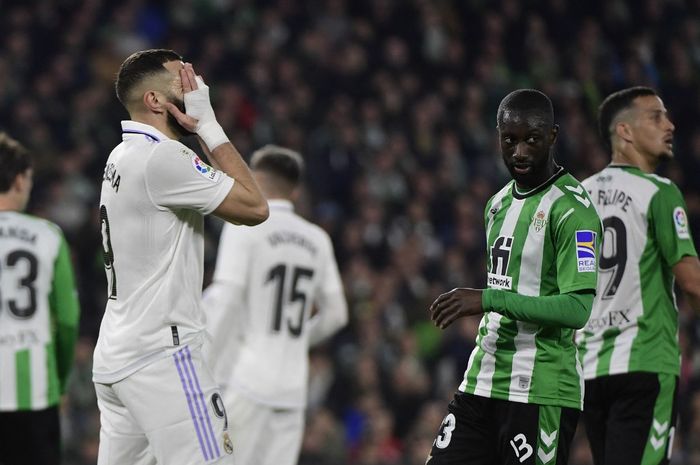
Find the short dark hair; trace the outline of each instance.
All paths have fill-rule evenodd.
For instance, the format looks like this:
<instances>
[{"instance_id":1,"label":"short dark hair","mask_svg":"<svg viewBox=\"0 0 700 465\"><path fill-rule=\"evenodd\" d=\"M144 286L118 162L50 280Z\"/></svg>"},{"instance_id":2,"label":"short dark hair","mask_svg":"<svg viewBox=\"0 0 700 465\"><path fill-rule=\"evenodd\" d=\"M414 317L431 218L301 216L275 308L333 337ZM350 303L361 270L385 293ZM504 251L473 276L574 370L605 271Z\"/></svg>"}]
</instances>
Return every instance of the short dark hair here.
<instances>
[{"instance_id":1,"label":"short dark hair","mask_svg":"<svg viewBox=\"0 0 700 465\"><path fill-rule=\"evenodd\" d=\"M9 191L17 176L24 173L32 167L32 160L29 152L24 146L4 132L0 132L0 166L3 166L0 170L0 192L4 193Z\"/></svg>"},{"instance_id":2,"label":"short dark hair","mask_svg":"<svg viewBox=\"0 0 700 465\"><path fill-rule=\"evenodd\" d=\"M635 99L644 96L658 96L657 92L652 88L640 86L628 88L612 93L603 101L598 110L598 127L600 136L609 152L612 152L611 128L610 127L618 114L632 106Z\"/></svg>"},{"instance_id":3,"label":"short dark hair","mask_svg":"<svg viewBox=\"0 0 700 465\"><path fill-rule=\"evenodd\" d=\"M173 61L181 61L182 57L174 51L166 49L151 49L133 53L121 65L116 79L115 86L117 97L122 104L126 107L131 90L144 79L158 73L167 71L163 65L168 62Z\"/></svg>"},{"instance_id":4,"label":"short dark hair","mask_svg":"<svg viewBox=\"0 0 700 465\"><path fill-rule=\"evenodd\" d=\"M301 181L304 169L304 163L303 159L299 153L290 149L275 145L268 144L254 152L251 159L251 168L254 170L268 172L288 182L293 186L297 186Z\"/></svg>"},{"instance_id":5,"label":"short dark hair","mask_svg":"<svg viewBox=\"0 0 700 465\"><path fill-rule=\"evenodd\" d=\"M510 93L504 98L499 105L497 115L497 123L499 126L503 119L506 110L512 110L521 113L533 113L539 116L546 125L554 126L554 112L552 103L549 97L541 91L534 89L519 89Z\"/></svg>"}]
</instances>

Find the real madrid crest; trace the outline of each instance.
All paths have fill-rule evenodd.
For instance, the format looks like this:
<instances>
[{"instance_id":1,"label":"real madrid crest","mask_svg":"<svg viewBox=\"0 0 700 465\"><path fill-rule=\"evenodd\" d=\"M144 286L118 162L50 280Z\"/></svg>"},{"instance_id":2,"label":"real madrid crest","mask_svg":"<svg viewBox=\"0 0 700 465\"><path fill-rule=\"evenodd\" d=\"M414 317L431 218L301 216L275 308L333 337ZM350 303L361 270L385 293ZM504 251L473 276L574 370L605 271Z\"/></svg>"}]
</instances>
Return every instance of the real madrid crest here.
<instances>
[{"instance_id":1,"label":"real madrid crest","mask_svg":"<svg viewBox=\"0 0 700 465\"><path fill-rule=\"evenodd\" d=\"M533 219L533 226L536 232L540 232L546 225L547 221L544 211L540 210L536 214Z\"/></svg>"}]
</instances>

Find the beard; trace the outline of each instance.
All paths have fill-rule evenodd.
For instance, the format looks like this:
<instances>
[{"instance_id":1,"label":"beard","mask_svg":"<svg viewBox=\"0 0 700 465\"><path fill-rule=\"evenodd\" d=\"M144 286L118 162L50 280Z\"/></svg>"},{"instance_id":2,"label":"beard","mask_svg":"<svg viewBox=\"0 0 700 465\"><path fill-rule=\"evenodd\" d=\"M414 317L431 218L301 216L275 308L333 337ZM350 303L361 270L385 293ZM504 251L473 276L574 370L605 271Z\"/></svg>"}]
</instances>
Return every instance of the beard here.
<instances>
[{"instance_id":1,"label":"beard","mask_svg":"<svg viewBox=\"0 0 700 465\"><path fill-rule=\"evenodd\" d=\"M168 126L174 133L178 135L178 139L194 134L189 131L180 125L174 116L169 112L167 112L167 122ZM176 106L182 113L186 113L186 111L183 99L180 99L175 96L168 96L169 102Z\"/></svg>"},{"instance_id":2,"label":"beard","mask_svg":"<svg viewBox=\"0 0 700 465\"><path fill-rule=\"evenodd\" d=\"M665 149L661 151L658 155L658 158L662 160L669 160L675 157L674 156L674 155L672 147L671 149Z\"/></svg>"}]
</instances>

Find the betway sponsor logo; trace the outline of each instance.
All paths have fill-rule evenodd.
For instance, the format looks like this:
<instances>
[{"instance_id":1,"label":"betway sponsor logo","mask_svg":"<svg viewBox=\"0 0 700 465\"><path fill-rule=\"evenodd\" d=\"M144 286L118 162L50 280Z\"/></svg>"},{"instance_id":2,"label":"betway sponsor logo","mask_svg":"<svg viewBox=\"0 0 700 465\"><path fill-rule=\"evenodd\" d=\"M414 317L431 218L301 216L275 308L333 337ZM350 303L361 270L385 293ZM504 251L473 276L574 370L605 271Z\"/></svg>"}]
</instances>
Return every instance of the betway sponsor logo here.
<instances>
[{"instance_id":1,"label":"betway sponsor logo","mask_svg":"<svg viewBox=\"0 0 700 465\"><path fill-rule=\"evenodd\" d=\"M508 290L512 289L512 278L509 276L493 274L494 273L488 273L487 279L488 287L493 288L504 289Z\"/></svg>"},{"instance_id":2,"label":"betway sponsor logo","mask_svg":"<svg viewBox=\"0 0 700 465\"><path fill-rule=\"evenodd\" d=\"M587 324L586 329L590 331L594 331L624 325L630 323L633 317L629 314L631 310L629 309L624 309L622 310L615 310L611 311L599 318L590 318Z\"/></svg>"}]
</instances>

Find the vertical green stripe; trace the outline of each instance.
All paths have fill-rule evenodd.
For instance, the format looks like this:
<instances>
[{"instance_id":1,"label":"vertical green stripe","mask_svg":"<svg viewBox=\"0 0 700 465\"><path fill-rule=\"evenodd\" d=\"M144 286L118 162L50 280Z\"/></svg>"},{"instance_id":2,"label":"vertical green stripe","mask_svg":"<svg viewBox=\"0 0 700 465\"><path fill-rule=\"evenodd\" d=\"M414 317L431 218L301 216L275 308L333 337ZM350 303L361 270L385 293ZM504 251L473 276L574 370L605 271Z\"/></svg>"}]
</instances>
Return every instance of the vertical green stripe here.
<instances>
[{"instance_id":1,"label":"vertical green stripe","mask_svg":"<svg viewBox=\"0 0 700 465\"><path fill-rule=\"evenodd\" d=\"M537 465L552 465L556 464L556 458L560 436L561 407L540 405L539 408L539 421L538 428L537 447L535 451Z\"/></svg>"},{"instance_id":2,"label":"vertical green stripe","mask_svg":"<svg viewBox=\"0 0 700 465\"><path fill-rule=\"evenodd\" d=\"M16 351L16 376L17 383L16 387L17 393L17 402L18 410L26 410L31 409L31 382L30 359L30 354L29 349Z\"/></svg>"},{"instance_id":3,"label":"vertical green stripe","mask_svg":"<svg viewBox=\"0 0 700 465\"><path fill-rule=\"evenodd\" d=\"M517 322L504 316L501 320L500 327L498 331L497 354L493 379L493 388L508 395L510 391L511 377L513 369L513 360L516 353L515 340L519 332ZM535 211L541 199L539 195L525 200L519 214L512 233L514 240L511 250L511 256L508 264L507 275L512 278L512 292L517 292L521 268L521 261L524 247L526 242L531 221Z\"/></svg>"},{"instance_id":4,"label":"vertical green stripe","mask_svg":"<svg viewBox=\"0 0 700 465\"><path fill-rule=\"evenodd\" d=\"M480 370L482 360L485 354L484 350L479 350L475 356L473 364L471 368L465 375L467 382L464 392L471 394L474 394L477 383L477 376Z\"/></svg>"},{"instance_id":5,"label":"vertical green stripe","mask_svg":"<svg viewBox=\"0 0 700 465\"><path fill-rule=\"evenodd\" d=\"M55 351L55 347L53 343L48 343L45 348L46 358L47 388L47 400L49 407L58 404L60 395Z\"/></svg>"},{"instance_id":6,"label":"vertical green stripe","mask_svg":"<svg viewBox=\"0 0 700 465\"><path fill-rule=\"evenodd\" d=\"M621 333L620 328L614 327L604 331L602 337L603 339L603 343L598 353L598 363L596 372L597 376L603 376L608 375L616 337Z\"/></svg>"},{"instance_id":7,"label":"vertical green stripe","mask_svg":"<svg viewBox=\"0 0 700 465\"><path fill-rule=\"evenodd\" d=\"M517 292L521 268L522 256L525 244L529 235L530 227L534 217L537 208L542 198L542 194L526 199L520 212L512 234L514 238L514 243L511 250L511 257L508 269L508 275L513 278L513 292ZM542 270L529 270L534 273L540 273Z\"/></svg>"},{"instance_id":8,"label":"vertical green stripe","mask_svg":"<svg viewBox=\"0 0 700 465\"><path fill-rule=\"evenodd\" d=\"M471 369L465 372L465 378L467 382L464 392L474 394L477 380L477 376L481 368L481 363L485 354L485 351L479 349L481 341L487 332L486 327L489 321L489 314L484 314L484 325L482 330L481 328L477 341L477 348L473 349L477 351Z\"/></svg>"},{"instance_id":9,"label":"vertical green stripe","mask_svg":"<svg viewBox=\"0 0 700 465\"><path fill-rule=\"evenodd\" d=\"M650 429L649 436L641 463L641 465L654 465L660 463L666 454L669 440L669 434L674 425L672 422L672 413L675 394L676 380L677 378L673 375L663 373L658 375L660 389L655 403L652 424Z\"/></svg>"}]
</instances>

